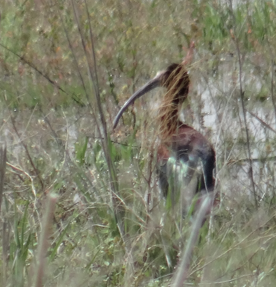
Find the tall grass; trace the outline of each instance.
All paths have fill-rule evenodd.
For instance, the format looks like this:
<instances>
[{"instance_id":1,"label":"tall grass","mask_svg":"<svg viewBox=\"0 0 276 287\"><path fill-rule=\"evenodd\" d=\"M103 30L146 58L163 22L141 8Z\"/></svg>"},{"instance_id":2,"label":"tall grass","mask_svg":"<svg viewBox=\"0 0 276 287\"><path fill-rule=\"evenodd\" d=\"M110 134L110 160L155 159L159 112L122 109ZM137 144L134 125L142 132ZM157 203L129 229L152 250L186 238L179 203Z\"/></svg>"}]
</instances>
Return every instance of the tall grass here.
<instances>
[{"instance_id":1,"label":"tall grass","mask_svg":"<svg viewBox=\"0 0 276 287\"><path fill-rule=\"evenodd\" d=\"M240 1L236 6L230 1L108 1L37 1L3 0L0 13L0 88L1 145L5 145L0 152L0 179L1 241L0 286L164 286L191 286L274 286L276 280L275 265L275 151L276 110L275 93L275 17L276 7L274 1ZM190 215L183 219L180 206L171 210L169 202L159 198L155 169L156 161L154 119L161 90L146 96L124 115L117 129L112 131L112 121L124 101L159 70L181 60L191 40L196 42L195 58L189 69L192 82L189 96L183 107L182 119L208 137L216 151L216 189L220 196L220 203L200 229L196 219ZM178 270L184 265L183 274Z\"/></svg>"}]
</instances>

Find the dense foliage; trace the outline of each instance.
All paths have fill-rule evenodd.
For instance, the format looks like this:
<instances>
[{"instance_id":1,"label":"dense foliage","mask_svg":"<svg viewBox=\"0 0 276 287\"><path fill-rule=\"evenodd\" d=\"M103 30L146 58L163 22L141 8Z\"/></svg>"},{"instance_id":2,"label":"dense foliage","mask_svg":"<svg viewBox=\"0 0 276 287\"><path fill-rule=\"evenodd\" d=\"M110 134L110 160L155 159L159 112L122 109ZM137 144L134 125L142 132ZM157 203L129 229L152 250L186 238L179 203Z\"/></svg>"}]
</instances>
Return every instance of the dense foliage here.
<instances>
[{"instance_id":1,"label":"dense foliage","mask_svg":"<svg viewBox=\"0 0 276 287\"><path fill-rule=\"evenodd\" d=\"M146 0L42 1L2 0L0 12L0 92L1 144L7 148L7 161L1 209L0 236L1 247L0 274L0 286L29 286L35 282L40 264L39 249L47 255L44 267L43 286L169 286L193 225L193 218L182 219L179 210L171 210L170 202L160 201L156 179L155 116L162 89L150 94L135 103L135 107L123 116L118 128L113 132L112 122L120 107L131 94L159 71L174 62L180 62L193 39L196 46L193 62L188 68L192 83L188 100L183 104L182 120L206 135L216 150L216 189L221 199L212 216L200 230L200 238L194 249L186 283L195 286L274 286L276 279L275 196L276 186L275 178L276 106L275 84L276 30L276 1ZM54 217L49 227L44 222L48 200L55 208ZM49 247L39 241L44 231L49 238Z\"/></svg>"}]
</instances>

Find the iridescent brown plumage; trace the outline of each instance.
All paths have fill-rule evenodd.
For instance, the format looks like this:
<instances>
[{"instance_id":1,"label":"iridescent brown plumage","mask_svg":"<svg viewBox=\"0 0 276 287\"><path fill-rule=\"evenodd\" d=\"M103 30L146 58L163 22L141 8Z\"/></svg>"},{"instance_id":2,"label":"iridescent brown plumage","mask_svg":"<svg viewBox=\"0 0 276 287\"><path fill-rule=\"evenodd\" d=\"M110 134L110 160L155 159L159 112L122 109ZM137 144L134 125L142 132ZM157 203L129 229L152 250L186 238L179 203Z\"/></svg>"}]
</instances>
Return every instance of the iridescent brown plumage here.
<instances>
[{"instance_id":1,"label":"iridescent brown plumage","mask_svg":"<svg viewBox=\"0 0 276 287\"><path fill-rule=\"evenodd\" d=\"M203 167L203 174L201 182L201 190L212 191L214 187L213 172L215 165L215 153L213 147L203 135L189 126L183 123L179 119L179 110L182 104L188 96L190 81L189 76L186 69L186 65L191 62L194 45L193 42L186 56L182 63L170 65L166 70L162 71L131 96L123 106L115 118L114 123L114 129L123 113L135 100L151 90L159 86L164 87L166 91L161 103L158 113L157 121L159 124L158 136L161 142L158 149L157 154L159 165L158 169L161 189L164 195L167 195L169 186L168 179L168 162L169 158L174 158L176 163L183 163L187 165L189 172L187 173L188 181L192 176L198 164L198 159L201 159Z\"/></svg>"}]
</instances>

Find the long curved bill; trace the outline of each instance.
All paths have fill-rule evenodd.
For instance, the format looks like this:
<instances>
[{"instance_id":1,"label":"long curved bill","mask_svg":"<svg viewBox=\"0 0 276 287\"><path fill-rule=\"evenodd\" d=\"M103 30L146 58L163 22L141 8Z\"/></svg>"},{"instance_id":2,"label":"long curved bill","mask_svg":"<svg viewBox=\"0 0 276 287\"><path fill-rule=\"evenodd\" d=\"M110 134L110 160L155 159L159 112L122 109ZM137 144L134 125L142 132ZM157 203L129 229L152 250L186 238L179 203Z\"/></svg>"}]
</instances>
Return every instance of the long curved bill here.
<instances>
[{"instance_id":1,"label":"long curved bill","mask_svg":"<svg viewBox=\"0 0 276 287\"><path fill-rule=\"evenodd\" d=\"M141 88L137 91L127 100L118 113L115 118L113 122L113 129L115 129L119 121L119 120L126 109L137 99L146 93L155 88L159 86L161 86L161 76L162 76L164 72L163 73L161 72L148 82Z\"/></svg>"}]
</instances>

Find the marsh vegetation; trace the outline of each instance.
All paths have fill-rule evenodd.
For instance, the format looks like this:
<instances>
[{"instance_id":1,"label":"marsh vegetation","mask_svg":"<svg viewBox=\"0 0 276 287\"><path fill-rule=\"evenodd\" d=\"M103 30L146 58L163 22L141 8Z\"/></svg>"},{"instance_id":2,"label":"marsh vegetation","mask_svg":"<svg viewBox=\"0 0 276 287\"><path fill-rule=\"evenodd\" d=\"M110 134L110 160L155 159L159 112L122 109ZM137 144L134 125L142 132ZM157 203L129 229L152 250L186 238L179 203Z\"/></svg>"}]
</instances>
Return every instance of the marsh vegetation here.
<instances>
[{"instance_id":1,"label":"marsh vegetation","mask_svg":"<svg viewBox=\"0 0 276 287\"><path fill-rule=\"evenodd\" d=\"M125 113L116 130L112 130L112 121L127 98L159 71L171 64L181 62L192 39L196 46L193 62L188 67L191 83L189 95L182 108L181 119L207 137L216 150L216 189L220 196L220 203L200 230L199 239L193 251L185 286L275 286L276 278L275 156L276 130L275 62L276 54L276 1L240 1L234 5L231 1L110 0L100 1L41 1L2 0L0 11L0 144L7 149L7 160L2 195L0 231L0 286L136 286L169 286L194 224L189 216L184 219L170 207L170 202L160 201L155 171L156 159L154 148L155 116L163 90L155 91L135 103L134 107ZM46 214L54 216L49 221L45 221Z\"/></svg>"}]
</instances>

